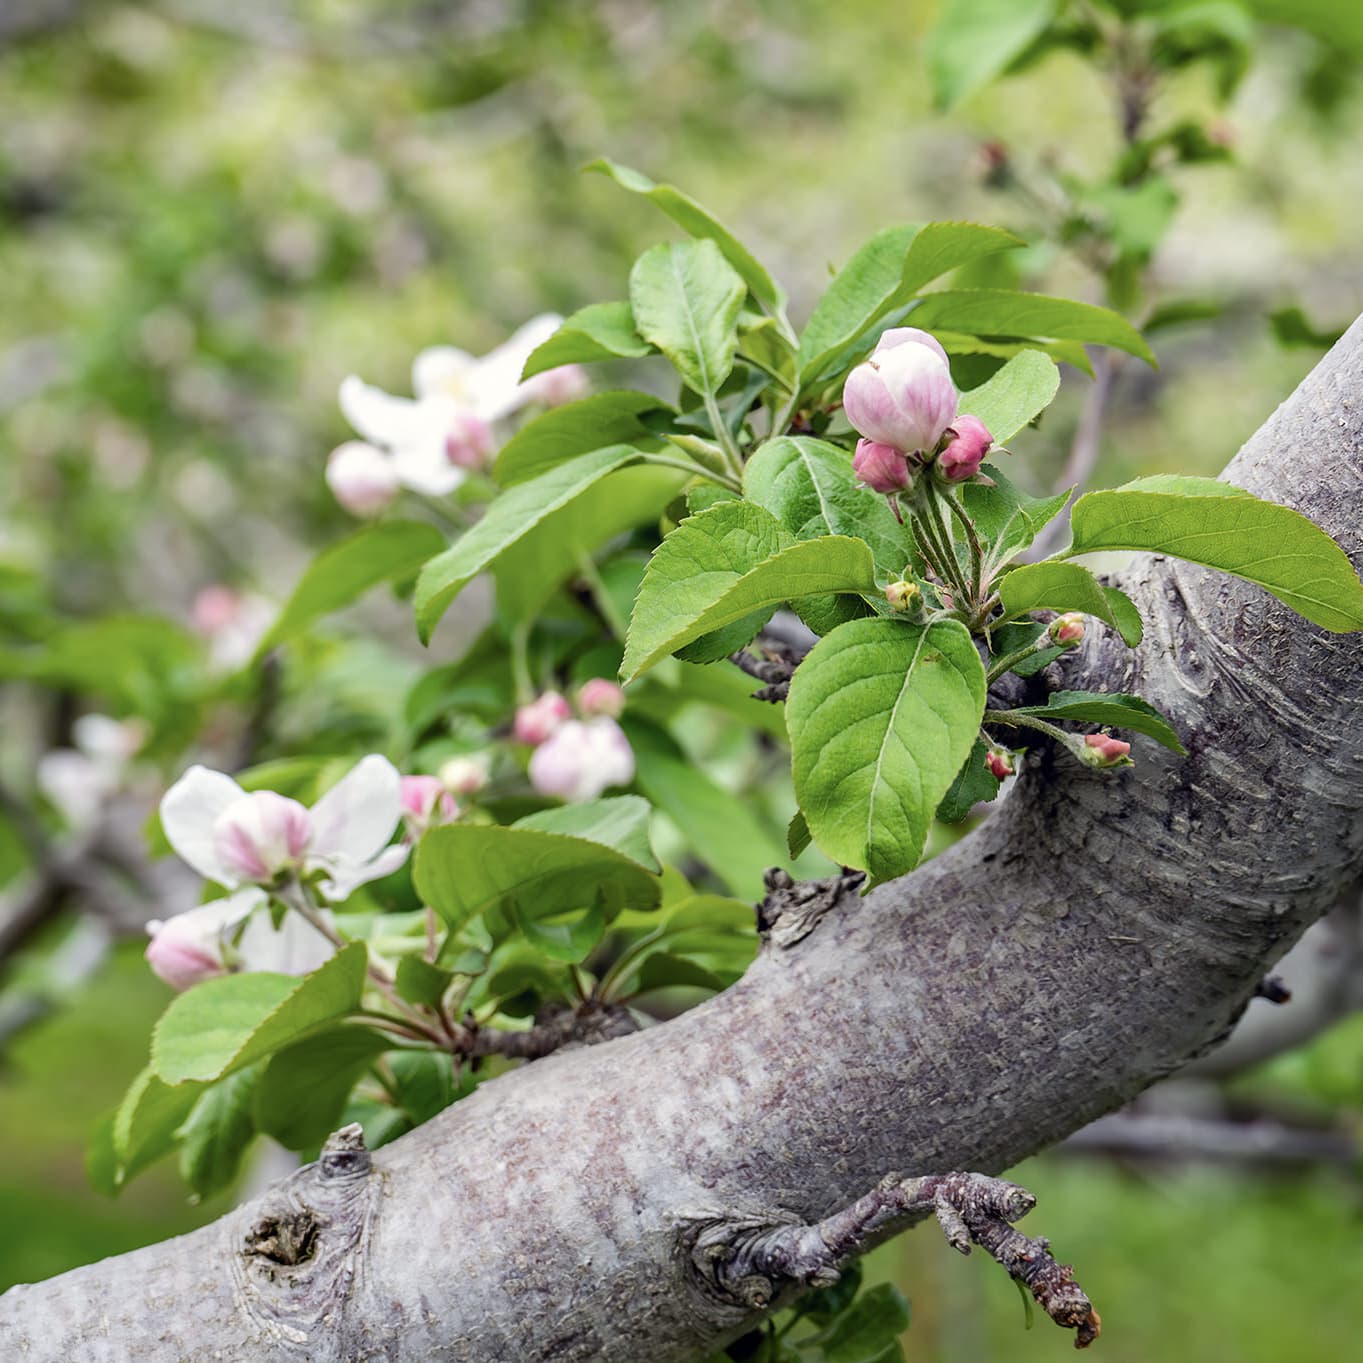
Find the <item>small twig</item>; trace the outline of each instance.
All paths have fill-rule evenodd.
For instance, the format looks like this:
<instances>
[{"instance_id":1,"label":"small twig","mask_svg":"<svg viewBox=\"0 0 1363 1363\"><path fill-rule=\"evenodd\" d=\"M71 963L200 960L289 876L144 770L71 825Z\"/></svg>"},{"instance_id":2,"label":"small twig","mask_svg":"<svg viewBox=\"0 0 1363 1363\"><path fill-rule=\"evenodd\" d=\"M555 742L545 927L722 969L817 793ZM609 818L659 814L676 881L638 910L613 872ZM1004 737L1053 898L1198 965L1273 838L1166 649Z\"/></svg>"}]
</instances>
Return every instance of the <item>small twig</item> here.
<instances>
[{"instance_id":1,"label":"small twig","mask_svg":"<svg viewBox=\"0 0 1363 1363\"><path fill-rule=\"evenodd\" d=\"M1119 1112L1104 1116L1067 1138L1058 1148L1066 1153L1097 1154L1165 1161L1205 1160L1224 1163L1305 1164L1330 1164L1354 1169L1358 1157L1357 1140L1346 1132L1289 1127L1281 1122L1265 1119L1243 1122L1202 1118L1175 1113L1141 1113Z\"/></svg>"},{"instance_id":2,"label":"small twig","mask_svg":"<svg viewBox=\"0 0 1363 1363\"><path fill-rule=\"evenodd\" d=\"M751 694L753 699L774 703L783 702L787 699L792 676L805 655L784 645L772 643L762 646L765 658L758 658L743 649L730 655L729 660L747 674L766 685Z\"/></svg>"},{"instance_id":3,"label":"small twig","mask_svg":"<svg viewBox=\"0 0 1363 1363\"><path fill-rule=\"evenodd\" d=\"M472 1058L497 1055L507 1058L530 1060L539 1059L569 1044L593 1044L637 1031L639 1026L627 1009L615 1004L587 1000L577 1007L542 1010L532 1027L524 1031L484 1030L471 1020L466 1020L462 1028L461 1053Z\"/></svg>"}]
</instances>

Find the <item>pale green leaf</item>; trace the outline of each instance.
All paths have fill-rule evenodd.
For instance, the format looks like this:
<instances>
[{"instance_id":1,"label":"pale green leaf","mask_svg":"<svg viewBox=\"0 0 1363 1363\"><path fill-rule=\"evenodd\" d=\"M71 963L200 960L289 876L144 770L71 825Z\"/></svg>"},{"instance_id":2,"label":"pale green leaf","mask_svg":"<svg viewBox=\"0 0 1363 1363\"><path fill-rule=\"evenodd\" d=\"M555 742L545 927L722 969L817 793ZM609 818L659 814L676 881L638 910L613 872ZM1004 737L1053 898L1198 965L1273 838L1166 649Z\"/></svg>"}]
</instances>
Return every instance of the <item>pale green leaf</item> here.
<instances>
[{"instance_id":1,"label":"pale green leaf","mask_svg":"<svg viewBox=\"0 0 1363 1363\"><path fill-rule=\"evenodd\" d=\"M952 619L922 626L883 617L847 623L819 642L795 672L787 708L796 795L816 844L835 862L869 870L875 884L910 870L920 859L934 811L951 786L976 739L985 697L985 673L968 630Z\"/></svg>"},{"instance_id":2,"label":"pale green leaf","mask_svg":"<svg viewBox=\"0 0 1363 1363\"><path fill-rule=\"evenodd\" d=\"M378 1056L395 1045L393 1038L363 1025L345 1024L327 1029L276 1053L265 1063L253 1096L253 1117L256 1128L290 1149L298 1150L321 1142L339 1123L346 1100L355 1084Z\"/></svg>"},{"instance_id":3,"label":"pale green leaf","mask_svg":"<svg viewBox=\"0 0 1363 1363\"><path fill-rule=\"evenodd\" d=\"M899 296L904 301L943 274L986 256L1027 245L1023 239L1001 228L971 222L940 221L927 223L913 239L903 262Z\"/></svg>"},{"instance_id":4,"label":"pale green leaf","mask_svg":"<svg viewBox=\"0 0 1363 1363\"><path fill-rule=\"evenodd\" d=\"M624 795L539 811L517 821L513 826L559 833L601 844L621 853L653 874L660 874L661 868L652 849L649 833L650 808L647 800L635 795Z\"/></svg>"},{"instance_id":5,"label":"pale green leaf","mask_svg":"<svg viewBox=\"0 0 1363 1363\"><path fill-rule=\"evenodd\" d=\"M986 547L989 572L1007 562L1032 543L1041 530L1062 511L1069 497L1069 491L1046 498L1034 498L1013 485L996 466L987 464L981 470L993 481L993 487L974 481L962 485L959 494L965 511L975 524L978 534Z\"/></svg>"},{"instance_id":6,"label":"pale green leaf","mask_svg":"<svg viewBox=\"0 0 1363 1363\"><path fill-rule=\"evenodd\" d=\"M1072 563L1048 561L1015 568L1000 580L998 592L1007 617L1014 618L1039 610L1075 611L1094 616L1118 631L1129 646L1139 645L1142 633L1140 618L1133 604L1115 588L1105 588L1090 571ZM1116 600L1126 604L1113 609Z\"/></svg>"},{"instance_id":7,"label":"pale green leaf","mask_svg":"<svg viewBox=\"0 0 1363 1363\"><path fill-rule=\"evenodd\" d=\"M625 302L605 302L589 304L566 318L561 327L530 354L523 368L522 378L526 379L559 365L644 357L655 348L638 334L629 304Z\"/></svg>"},{"instance_id":8,"label":"pale green leaf","mask_svg":"<svg viewBox=\"0 0 1363 1363\"><path fill-rule=\"evenodd\" d=\"M493 475L504 488L524 482L577 455L611 445L636 444L654 435L643 419L647 414L671 415L671 409L659 399L643 392L618 391L595 394L549 410L524 425L500 450L493 467Z\"/></svg>"},{"instance_id":9,"label":"pale green leaf","mask_svg":"<svg viewBox=\"0 0 1363 1363\"><path fill-rule=\"evenodd\" d=\"M1057 366L1048 356L1036 350L1028 349L1011 358L984 385L960 394L959 413L977 416L988 427L995 445L1004 445L1048 407L1058 391L1060 378Z\"/></svg>"},{"instance_id":10,"label":"pale green leaf","mask_svg":"<svg viewBox=\"0 0 1363 1363\"><path fill-rule=\"evenodd\" d=\"M215 1080L300 1039L331 1020L358 1008L366 973L367 947L355 941L317 969L302 977L263 972L232 974L203 981L173 1000L155 1027L152 1042L152 1066L158 1077L169 1085L188 1080Z\"/></svg>"},{"instance_id":11,"label":"pale green leaf","mask_svg":"<svg viewBox=\"0 0 1363 1363\"><path fill-rule=\"evenodd\" d=\"M666 355L687 385L698 394L716 395L733 369L738 337L737 318L747 287L712 240L701 241L659 244L646 251L635 263L630 275L630 303L640 334Z\"/></svg>"},{"instance_id":12,"label":"pale green leaf","mask_svg":"<svg viewBox=\"0 0 1363 1363\"><path fill-rule=\"evenodd\" d=\"M1044 32L1059 10L1059 0L943 0L937 22L929 37L928 58L935 103L939 109L950 108L1000 74Z\"/></svg>"},{"instance_id":13,"label":"pale green leaf","mask_svg":"<svg viewBox=\"0 0 1363 1363\"><path fill-rule=\"evenodd\" d=\"M1257 583L1307 619L1336 633L1363 630L1363 584L1340 546L1310 520L1290 508L1263 501L1225 483L1199 478L1159 476L1080 497L1072 514L1072 555L1105 550L1134 550L1161 553L1211 567Z\"/></svg>"}]
</instances>

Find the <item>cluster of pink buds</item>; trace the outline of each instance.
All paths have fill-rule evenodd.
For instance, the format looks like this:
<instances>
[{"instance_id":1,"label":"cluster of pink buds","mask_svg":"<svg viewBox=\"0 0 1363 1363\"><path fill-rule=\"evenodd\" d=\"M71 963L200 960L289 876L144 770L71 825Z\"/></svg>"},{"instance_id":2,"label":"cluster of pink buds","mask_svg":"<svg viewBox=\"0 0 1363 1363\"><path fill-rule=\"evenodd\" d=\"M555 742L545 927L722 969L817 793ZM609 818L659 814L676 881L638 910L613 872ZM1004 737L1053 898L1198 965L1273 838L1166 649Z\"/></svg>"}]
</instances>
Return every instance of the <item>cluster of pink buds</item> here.
<instances>
[{"instance_id":1,"label":"cluster of pink buds","mask_svg":"<svg viewBox=\"0 0 1363 1363\"><path fill-rule=\"evenodd\" d=\"M628 784L634 778L635 762L632 748L617 721L625 706L622 688L605 678L594 678L581 685L575 696L578 719L561 693L549 691L517 710L512 731L520 741L536 745L529 764L530 781L536 792L569 801L597 799L608 787Z\"/></svg>"},{"instance_id":2,"label":"cluster of pink buds","mask_svg":"<svg viewBox=\"0 0 1363 1363\"><path fill-rule=\"evenodd\" d=\"M952 380L946 351L934 337L919 328L907 327L886 330L870 357L851 371L844 387L843 404L849 420L860 436L852 464L860 482L893 500L910 486L918 471L935 461L939 475L948 482L963 482L976 476L993 443L991 433L977 417L958 414L958 393Z\"/></svg>"}]
</instances>

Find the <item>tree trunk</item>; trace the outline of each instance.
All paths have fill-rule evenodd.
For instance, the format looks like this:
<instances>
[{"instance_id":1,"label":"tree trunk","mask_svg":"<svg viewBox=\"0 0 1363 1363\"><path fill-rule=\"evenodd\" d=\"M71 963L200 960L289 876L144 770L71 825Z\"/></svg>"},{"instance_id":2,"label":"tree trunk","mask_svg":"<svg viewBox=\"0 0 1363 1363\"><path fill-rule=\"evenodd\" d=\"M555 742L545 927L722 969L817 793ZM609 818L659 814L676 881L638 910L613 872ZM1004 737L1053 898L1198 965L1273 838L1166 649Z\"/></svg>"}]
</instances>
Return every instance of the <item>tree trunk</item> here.
<instances>
[{"instance_id":1,"label":"tree trunk","mask_svg":"<svg viewBox=\"0 0 1363 1363\"><path fill-rule=\"evenodd\" d=\"M1060 665L1066 686L1138 692L1171 715L1190 752L1182 759L1141 740L1134 769L1099 775L1048 749L1034 750L1009 797L980 830L916 872L863 898L843 887L810 933L787 947L777 931L743 980L724 994L660 1028L524 1065L370 1159L345 1143L259 1200L188 1236L10 1292L0 1303L0 1356L35 1363L218 1360L460 1360L464 1363L679 1363L704 1357L758 1319L747 1297L692 1249L727 1226L736 1244L757 1229L823 1219L858 1200L889 1171L999 1170L1057 1141L1212 1045L1233 1024L1263 974L1363 866L1363 642L1312 628L1255 586L1180 563L1142 557L1120 577L1148 622L1137 651L1099 630ZM1226 476L1257 495L1295 506L1339 539L1357 566L1363 559L1363 322L1358 323L1240 453ZM875 1229L874 1240L907 1223L903 1216Z\"/></svg>"}]
</instances>

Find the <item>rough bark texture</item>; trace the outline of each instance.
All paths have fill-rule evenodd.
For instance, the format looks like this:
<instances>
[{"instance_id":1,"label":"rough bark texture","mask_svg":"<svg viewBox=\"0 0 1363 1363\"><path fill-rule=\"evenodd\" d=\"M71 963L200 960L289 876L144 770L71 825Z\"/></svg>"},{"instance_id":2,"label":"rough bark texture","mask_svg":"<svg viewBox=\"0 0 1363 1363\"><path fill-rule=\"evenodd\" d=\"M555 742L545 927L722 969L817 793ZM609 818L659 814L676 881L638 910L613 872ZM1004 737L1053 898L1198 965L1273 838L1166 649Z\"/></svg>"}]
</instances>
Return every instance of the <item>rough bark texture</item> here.
<instances>
[{"instance_id":1,"label":"rough bark texture","mask_svg":"<svg viewBox=\"0 0 1363 1363\"><path fill-rule=\"evenodd\" d=\"M1170 713L1189 746L1186 760L1140 740L1135 768L1105 777L1040 751L984 828L917 872L862 899L849 890L790 948L769 941L747 976L726 994L658 1029L546 1058L496 1081L341 1179L316 1165L262 1199L187 1237L10 1292L0 1303L0 1356L35 1363L200 1360L460 1360L464 1363L680 1363L702 1357L756 1319L751 1307L708 1290L682 1250L688 1227L716 1219L751 1225L819 1222L861 1199L889 1171L999 1170L1063 1137L1212 1045L1232 1025L1265 971L1363 868L1363 641L1311 628L1254 586L1185 565L1145 558L1121 577L1147 618L1147 641L1134 653L1100 636L1062 664L1066 684L1138 692ZM1363 323L1356 326L1230 465L1232 481L1311 515L1363 564ZM296 1266L261 1256L262 1223L292 1208L311 1223L310 1257Z\"/></svg>"}]
</instances>

